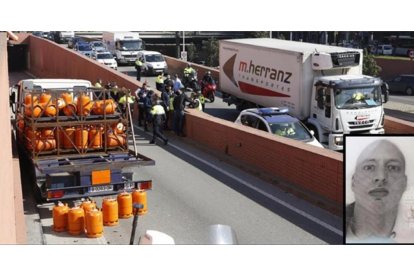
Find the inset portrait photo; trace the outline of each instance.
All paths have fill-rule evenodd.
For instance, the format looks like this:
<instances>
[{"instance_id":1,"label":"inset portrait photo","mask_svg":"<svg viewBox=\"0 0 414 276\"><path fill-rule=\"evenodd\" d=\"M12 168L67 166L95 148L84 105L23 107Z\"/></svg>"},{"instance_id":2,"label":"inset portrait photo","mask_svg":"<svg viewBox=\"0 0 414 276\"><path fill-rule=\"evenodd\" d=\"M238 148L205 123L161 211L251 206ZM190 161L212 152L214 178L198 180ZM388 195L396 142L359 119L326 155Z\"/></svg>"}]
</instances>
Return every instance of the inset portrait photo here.
<instances>
[{"instance_id":1,"label":"inset portrait photo","mask_svg":"<svg viewBox=\"0 0 414 276\"><path fill-rule=\"evenodd\" d=\"M381 244L390 243L414 243L414 185L413 181L414 149L414 136L374 136L346 136L345 143L344 161L345 165L345 181L346 185L345 194L345 244L358 243L377 243Z\"/></svg>"}]
</instances>

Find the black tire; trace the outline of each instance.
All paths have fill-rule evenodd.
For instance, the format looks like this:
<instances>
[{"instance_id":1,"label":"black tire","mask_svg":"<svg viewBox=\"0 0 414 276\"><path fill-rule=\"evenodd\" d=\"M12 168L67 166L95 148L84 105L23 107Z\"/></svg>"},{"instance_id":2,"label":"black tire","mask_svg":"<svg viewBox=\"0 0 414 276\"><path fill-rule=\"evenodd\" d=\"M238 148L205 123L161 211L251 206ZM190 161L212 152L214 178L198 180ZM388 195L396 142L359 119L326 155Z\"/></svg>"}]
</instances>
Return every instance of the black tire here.
<instances>
[{"instance_id":1,"label":"black tire","mask_svg":"<svg viewBox=\"0 0 414 276\"><path fill-rule=\"evenodd\" d=\"M208 98L211 104L212 103L213 103L215 99L215 97L214 93L210 93L208 96Z\"/></svg>"},{"instance_id":2,"label":"black tire","mask_svg":"<svg viewBox=\"0 0 414 276\"><path fill-rule=\"evenodd\" d=\"M414 88L408 87L405 91L405 92L408 96L412 96L414 92L413 89Z\"/></svg>"}]
</instances>

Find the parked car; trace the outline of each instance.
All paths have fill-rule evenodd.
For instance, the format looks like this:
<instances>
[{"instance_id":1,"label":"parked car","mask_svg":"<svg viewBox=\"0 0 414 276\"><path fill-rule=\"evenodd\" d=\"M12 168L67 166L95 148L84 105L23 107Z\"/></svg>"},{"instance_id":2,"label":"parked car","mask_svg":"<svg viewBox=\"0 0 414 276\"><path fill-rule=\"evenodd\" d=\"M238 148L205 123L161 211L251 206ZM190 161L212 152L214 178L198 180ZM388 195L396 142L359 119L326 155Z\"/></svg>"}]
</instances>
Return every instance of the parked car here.
<instances>
[{"instance_id":1,"label":"parked car","mask_svg":"<svg viewBox=\"0 0 414 276\"><path fill-rule=\"evenodd\" d=\"M402 92L408 95L413 95L414 93L414 75L412 75L402 74L390 80L386 81L389 87L389 91L392 92Z\"/></svg>"},{"instance_id":2,"label":"parked car","mask_svg":"<svg viewBox=\"0 0 414 276\"><path fill-rule=\"evenodd\" d=\"M80 53L85 55L89 57L92 57L93 51L89 43L81 42L79 42L75 45L74 49Z\"/></svg>"},{"instance_id":3,"label":"parked car","mask_svg":"<svg viewBox=\"0 0 414 276\"><path fill-rule=\"evenodd\" d=\"M99 52L107 52L108 50L105 45L102 41L93 41L89 43L91 47L94 50L92 51Z\"/></svg>"},{"instance_id":4,"label":"parked car","mask_svg":"<svg viewBox=\"0 0 414 276\"><path fill-rule=\"evenodd\" d=\"M137 59L139 58L143 58L144 67L143 72L146 75L151 75L158 74L162 73L162 72L166 74L168 70L167 64L162 54L158 52L154 51L148 51L142 50L144 51L139 51L137 54Z\"/></svg>"},{"instance_id":5,"label":"parked car","mask_svg":"<svg viewBox=\"0 0 414 276\"><path fill-rule=\"evenodd\" d=\"M270 108L254 108L242 110L235 122L236 124L240 124L264 131L277 135L297 140L317 147L324 148L313 135L313 131L311 131L298 119L288 114L288 108L268 107Z\"/></svg>"},{"instance_id":6,"label":"parked car","mask_svg":"<svg viewBox=\"0 0 414 276\"><path fill-rule=\"evenodd\" d=\"M112 54L109 52L93 52L92 57L94 59L100 63L103 64L107 65L107 66L116 70L118 66L116 61Z\"/></svg>"},{"instance_id":7,"label":"parked car","mask_svg":"<svg viewBox=\"0 0 414 276\"><path fill-rule=\"evenodd\" d=\"M43 32L41 31L34 31L33 30L32 35L43 38Z\"/></svg>"},{"instance_id":8,"label":"parked car","mask_svg":"<svg viewBox=\"0 0 414 276\"><path fill-rule=\"evenodd\" d=\"M383 45L378 45L376 48L376 54L381 55L392 55L393 51L393 47L391 45L385 44L381 44Z\"/></svg>"}]
</instances>

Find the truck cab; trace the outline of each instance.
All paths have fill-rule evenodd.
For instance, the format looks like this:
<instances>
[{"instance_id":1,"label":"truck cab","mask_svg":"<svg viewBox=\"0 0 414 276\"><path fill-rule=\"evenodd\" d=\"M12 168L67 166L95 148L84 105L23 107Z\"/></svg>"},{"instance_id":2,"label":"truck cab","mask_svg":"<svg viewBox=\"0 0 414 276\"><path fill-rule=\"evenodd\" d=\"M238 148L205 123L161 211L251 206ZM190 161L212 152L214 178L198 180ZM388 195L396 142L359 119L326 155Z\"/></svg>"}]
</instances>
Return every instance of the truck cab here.
<instances>
[{"instance_id":1,"label":"truck cab","mask_svg":"<svg viewBox=\"0 0 414 276\"><path fill-rule=\"evenodd\" d=\"M347 52L345 53L314 53L312 56L312 68L314 71L314 77L312 89L311 112L307 122L314 127L315 134L320 142L326 144L330 149L337 150L343 150L343 134L384 134L383 124L384 122L384 115L382 103L388 101L388 95L384 84L381 79L369 76L353 74L340 75L335 72L339 69L344 73L349 69L360 64L360 52ZM324 76L329 74L333 74L330 76ZM384 100L382 95L384 91Z\"/></svg>"},{"instance_id":2,"label":"truck cab","mask_svg":"<svg viewBox=\"0 0 414 276\"><path fill-rule=\"evenodd\" d=\"M143 41L139 37L139 33L129 32L103 32L103 40L106 45L108 49L114 56L118 64L134 64L135 62L138 51L143 50L145 47Z\"/></svg>"}]
</instances>

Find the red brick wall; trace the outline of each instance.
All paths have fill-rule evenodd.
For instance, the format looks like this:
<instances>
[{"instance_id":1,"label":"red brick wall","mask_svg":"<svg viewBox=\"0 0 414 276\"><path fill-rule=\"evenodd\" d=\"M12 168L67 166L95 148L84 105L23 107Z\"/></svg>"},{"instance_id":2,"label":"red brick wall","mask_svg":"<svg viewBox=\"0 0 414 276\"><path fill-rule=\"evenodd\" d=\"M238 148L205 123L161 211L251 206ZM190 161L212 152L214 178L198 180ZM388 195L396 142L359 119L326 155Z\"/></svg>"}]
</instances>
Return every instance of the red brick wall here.
<instances>
[{"instance_id":1,"label":"red brick wall","mask_svg":"<svg viewBox=\"0 0 414 276\"><path fill-rule=\"evenodd\" d=\"M222 120L194 110L190 110L186 117L186 133L189 138L210 148L226 154L232 158L246 162L256 167L261 168L267 173L295 185L295 189L299 188L304 191L315 194L326 201L334 204L337 208L341 208L343 201L343 161L342 154L328 150L318 148L285 138L278 137L267 133L258 133L253 129Z\"/></svg>"},{"instance_id":2,"label":"red brick wall","mask_svg":"<svg viewBox=\"0 0 414 276\"><path fill-rule=\"evenodd\" d=\"M384 125L386 135L387 134L414 134L414 123L412 122L405 121L400 119L388 116L385 116L385 120Z\"/></svg>"},{"instance_id":3,"label":"red brick wall","mask_svg":"<svg viewBox=\"0 0 414 276\"><path fill-rule=\"evenodd\" d=\"M414 74L414 61L408 60L395 59L375 58L375 59L377 63L382 69L381 74L380 72L380 77L385 80L391 78L400 74Z\"/></svg>"}]
</instances>

